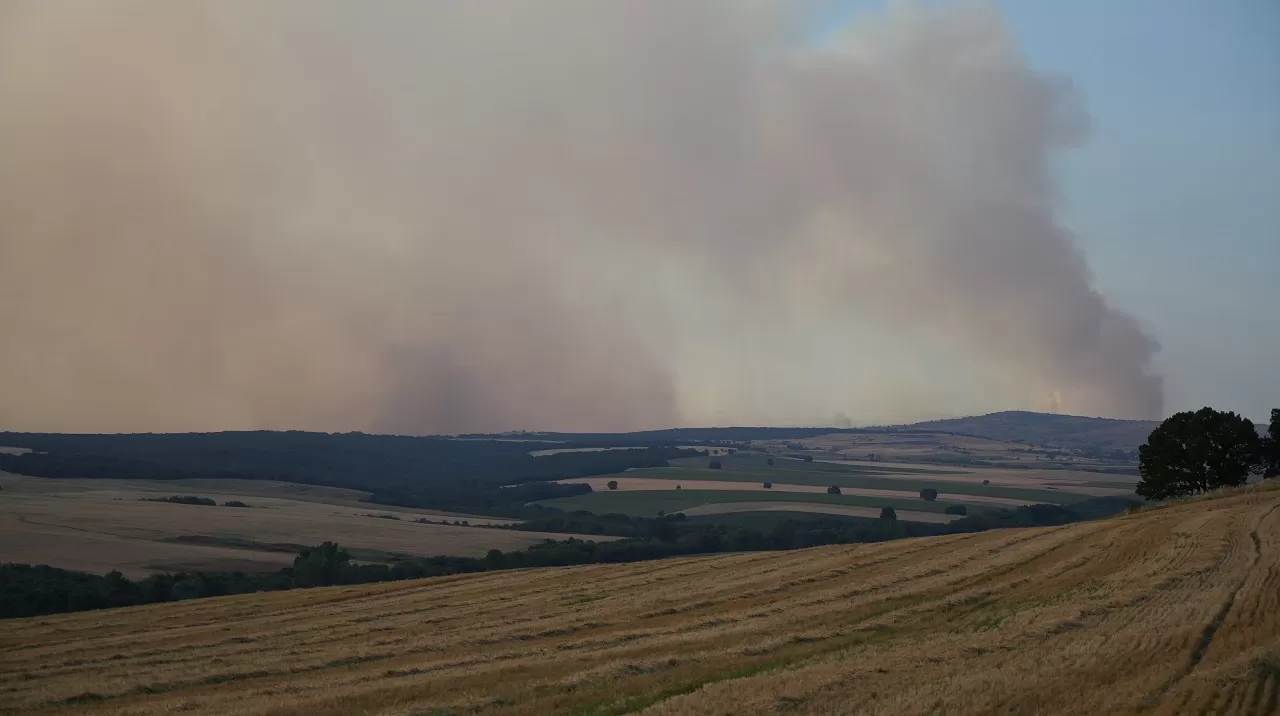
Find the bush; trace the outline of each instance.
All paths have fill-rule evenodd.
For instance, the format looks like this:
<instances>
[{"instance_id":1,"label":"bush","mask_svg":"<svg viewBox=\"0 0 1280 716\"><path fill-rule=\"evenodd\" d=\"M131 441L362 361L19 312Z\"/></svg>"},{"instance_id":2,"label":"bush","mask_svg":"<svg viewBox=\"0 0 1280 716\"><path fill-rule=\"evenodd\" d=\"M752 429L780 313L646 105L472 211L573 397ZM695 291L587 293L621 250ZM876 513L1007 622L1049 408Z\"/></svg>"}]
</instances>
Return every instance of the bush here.
<instances>
[{"instance_id":1,"label":"bush","mask_svg":"<svg viewBox=\"0 0 1280 716\"><path fill-rule=\"evenodd\" d=\"M775 464L773 458L768 458L767 461L767 465L772 466Z\"/></svg>"},{"instance_id":2,"label":"bush","mask_svg":"<svg viewBox=\"0 0 1280 716\"><path fill-rule=\"evenodd\" d=\"M678 490L682 490L682 486L679 484L678 483L675 489Z\"/></svg>"},{"instance_id":3,"label":"bush","mask_svg":"<svg viewBox=\"0 0 1280 716\"><path fill-rule=\"evenodd\" d=\"M920 491L920 496L924 501L932 502L936 500L938 493L936 489L932 488L925 488Z\"/></svg>"},{"instance_id":4,"label":"bush","mask_svg":"<svg viewBox=\"0 0 1280 716\"><path fill-rule=\"evenodd\" d=\"M990 480L988 479L984 479L982 482L983 485L988 485L990 484Z\"/></svg>"},{"instance_id":5,"label":"bush","mask_svg":"<svg viewBox=\"0 0 1280 716\"><path fill-rule=\"evenodd\" d=\"M802 458L804 462L813 462L813 458L814 459L812 455L806 455Z\"/></svg>"},{"instance_id":6,"label":"bush","mask_svg":"<svg viewBox=\"0 0 1280 716\"><path fill-rule=\"evenodd\" d=\"M714 460L709 463L709 469L722 469L722 466L721 462L717 460Z\"/></svg>"},{"instance_id":7,"label":"bush","mask_svg":"<svg viewBox=\"0 0 1280 716\"><path fill-rule=\"evenodd\" d=\"M241 501L236 500L233 500L222 503L224 507L243 508L247 508L250 506L245 503Z\"/></svg>"},{"instance_id":8,"label":"bush","mask_svg":"<svg viewBox=\"0 0 1280 716\"><path fill-rule=\"evenodd\" d=\"M619 486L617 480L610 480L606 485L609 490L617 490Z\"/></svg>"},{"instance_id":9,"label":"bush","mask_svg":"<svg viewBox=\"0 0 1280 716\"><path fill-rule=\"evenodd\" d=\"M764 481L766 482L763 482L763 488L766 489L772 489L772 483L768 481Z\"/></svg>"},{"instance_id":10,"label":"bush","mask_svg":"<svg viewBox=\"0 0 1280 716\"><path fill-rule=\"evenodd\" d=\"M827 494L837 495L841 494L841 487L834 485L827 487Z\"/></svg>"},{"instance_id":11,"label":"bush","mask_svg":"<svg viewBox=\"0 0 1280 716\"><path fill-rule=\"evenodd\" d=\"M880 515L880 519L885 520L897 520L896 510L891 506L887 506L882 508Z\"/></svg>"},{"instance_id":12,"label":"bush","mask_svg":"<svg viewBox=\"0 0 1280 716\"><path fill-rule=\"evenodd\" d=\"M967 508L963 505L951 505L945 508L944 513L946 514L963 516L967 515Z\"/></svg>"}]
</instances>

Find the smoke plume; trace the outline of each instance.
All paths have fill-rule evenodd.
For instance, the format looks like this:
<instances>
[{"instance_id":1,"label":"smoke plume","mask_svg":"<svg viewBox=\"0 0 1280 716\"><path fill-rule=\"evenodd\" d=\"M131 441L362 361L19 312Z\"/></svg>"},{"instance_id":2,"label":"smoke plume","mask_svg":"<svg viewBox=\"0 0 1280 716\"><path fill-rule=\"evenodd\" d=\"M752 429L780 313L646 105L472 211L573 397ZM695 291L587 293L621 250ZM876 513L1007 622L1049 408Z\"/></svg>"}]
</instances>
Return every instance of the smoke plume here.
<instances>
[{"instance_id":1,"label":"smoke plume","mask_svg":"<svg viewBox=\"0 0 1280 716\"><path fill-rule=\"evenodd\" d=\"M1160 415L1163 387L1149 366L1157 344L1094 289L1087 265L1057 215L1049 168L1053 153L1084 138L1088 121L1067 80L1031 71L993 7L966 3L857 17L837 32L815 32L818 3L549 0L535 3L296 0L118 0L109 4L51 0L0 1L0 428L111 431L288 428L426 433L526 429L619 430L696 423L866 422L1019 407L1140 418Z\"/></svg>"}]
</instances>

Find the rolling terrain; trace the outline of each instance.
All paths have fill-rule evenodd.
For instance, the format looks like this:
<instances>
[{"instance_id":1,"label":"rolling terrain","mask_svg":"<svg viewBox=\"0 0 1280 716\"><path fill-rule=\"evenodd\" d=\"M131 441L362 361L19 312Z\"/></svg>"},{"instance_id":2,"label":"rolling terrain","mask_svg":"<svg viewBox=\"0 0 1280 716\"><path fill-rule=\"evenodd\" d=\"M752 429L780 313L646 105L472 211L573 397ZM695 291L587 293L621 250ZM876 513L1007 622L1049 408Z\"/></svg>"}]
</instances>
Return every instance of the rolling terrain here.
<instances>
[{"instance_id":1,"label":"rolling terrain","mask_svg":"<svg viewBox=\"0 0 1280 716\"><path fill-rule=\"evenodd\" d=\"M510 571L416 581L250 595L0 622L0 713L378 715L547 714L933 714L944 713L1139 714L1276 714L1280 691L1280 489L1268 484L1098 522L796 551L721 555L630 564Z\"/></svg>"},{"instance_id":2,"label":"rolling terrain","mask_svg":"<svg viewBox=\"0 0 1280 716\"><path fill-rule=\"evenodd\" d=\"M939 522L931 513L941 513L950 505L963 505L969 512L1034 504L1071 504L1095 497L1132 496L1136 478L1080 470L988 467L946 467L875 462L859 463L822 459L808 460L739 451L731 455L714 455L674 460L669 467L636 468L619 474L561 480L565 484L589 484L591 493L539 501L541 505L569 511L585 510L601 514L614 513L652 517L660 511L694 515L766 510L801 511L798 505L805 505L809 514L853 514L875 517L884 506L894 507L900 520ZM919 496L925 487L938 491L937 500L928 503ZM812 438L818 441L849 437L834 434ZM841 494L826 494L829 486L839 486ZM721 466L715 470L708 467L713 461Z\"/></svg>"},{"instance_id":3,"label":"rolling terrain","mask_svg":"<svg viewBox=\"0 0 1280 716\"><path fill-rule=\"evenodd\" d=\"M1134 450L1145 441L1150 432L1159 425L1159 421L1127 420L1018 411L1005 411L986 415L922 422L904 427L908 429L920 431L941 431L996 440L1074 448L1089 448Z\"/></svg>"},{"instance_id":4,"label":"rolling terrain","mask_svg":"<svg viewBox=\"0 0 1280 716\"><path fill-rule=\"evenodd\" d=\"M117 570L132 578L159 572L204 571L274 571L291 564L300 548L336 539L360 559L378 562L395 555L429 556L444 555L479 557L491 549L517 550L547 539L566 539L568 535L491 529L438 523L467 521L471 525L503 523L511 521L376 505L358 501L368 493L343 489L280 482L229 480L90 480L40 478L0 474L0 562L43 564L95 573ZM150 501L172 495L206 496L220 503L236 499L251 508L178 504ZM436 524L418 523L421 518Z\"/></svg>"}]
</instances>

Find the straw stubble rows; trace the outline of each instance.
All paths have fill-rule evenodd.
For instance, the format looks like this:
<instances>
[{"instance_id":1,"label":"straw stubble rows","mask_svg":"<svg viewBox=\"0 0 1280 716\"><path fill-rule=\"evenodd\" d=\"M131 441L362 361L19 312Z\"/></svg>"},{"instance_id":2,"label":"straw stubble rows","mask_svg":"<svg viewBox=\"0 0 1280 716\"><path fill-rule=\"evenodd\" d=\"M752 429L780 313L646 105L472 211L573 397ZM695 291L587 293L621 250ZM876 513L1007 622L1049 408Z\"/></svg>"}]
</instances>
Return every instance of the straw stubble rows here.
<instances>
[{"instance_id":1,"label":"straw stubble rows","mask_svg":"<svg viewBox=\"0 0 1280 716\"><path fill-rule=\"evenodd\" d=\"M740 554L620 565L513 571L403 583L254 595L0 623L0 712L291 714L669 714L1184 713L1253 714L1275 712L1280 692L1280 490L1254 490L1099 522L790 552Z\"/></svg>"}]
</instances>

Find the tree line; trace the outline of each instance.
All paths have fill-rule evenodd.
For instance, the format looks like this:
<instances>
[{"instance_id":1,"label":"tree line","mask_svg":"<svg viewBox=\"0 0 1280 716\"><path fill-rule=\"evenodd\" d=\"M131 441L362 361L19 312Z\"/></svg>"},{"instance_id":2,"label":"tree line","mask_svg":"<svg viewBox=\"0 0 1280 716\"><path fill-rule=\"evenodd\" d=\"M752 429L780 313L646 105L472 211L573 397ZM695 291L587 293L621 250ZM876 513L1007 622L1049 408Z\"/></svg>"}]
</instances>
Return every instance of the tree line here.
<instances>
[{"instance_id":1,"label":"tree line","mask_svg":"<svg viewBox=\"0 0 1280 716\"><path fill-rule=\"evenodd\" d=\"M79 435L0 433L0 444L32 449L24 455L0 454L0 470L37 477L171 480L184 478L275 480L369 491L372 503L518 518L541 515L544 510L526 503L590 492L589 485L557 485L556 480L620 473L632 468L664 467L673 459L698 455L697 451L666 445L619 451L567 452L535 457L530 452L548 443L487 439L464 440L447 438L299 432L250 431L190 434Z\"/></svg>"}]
</instances>

